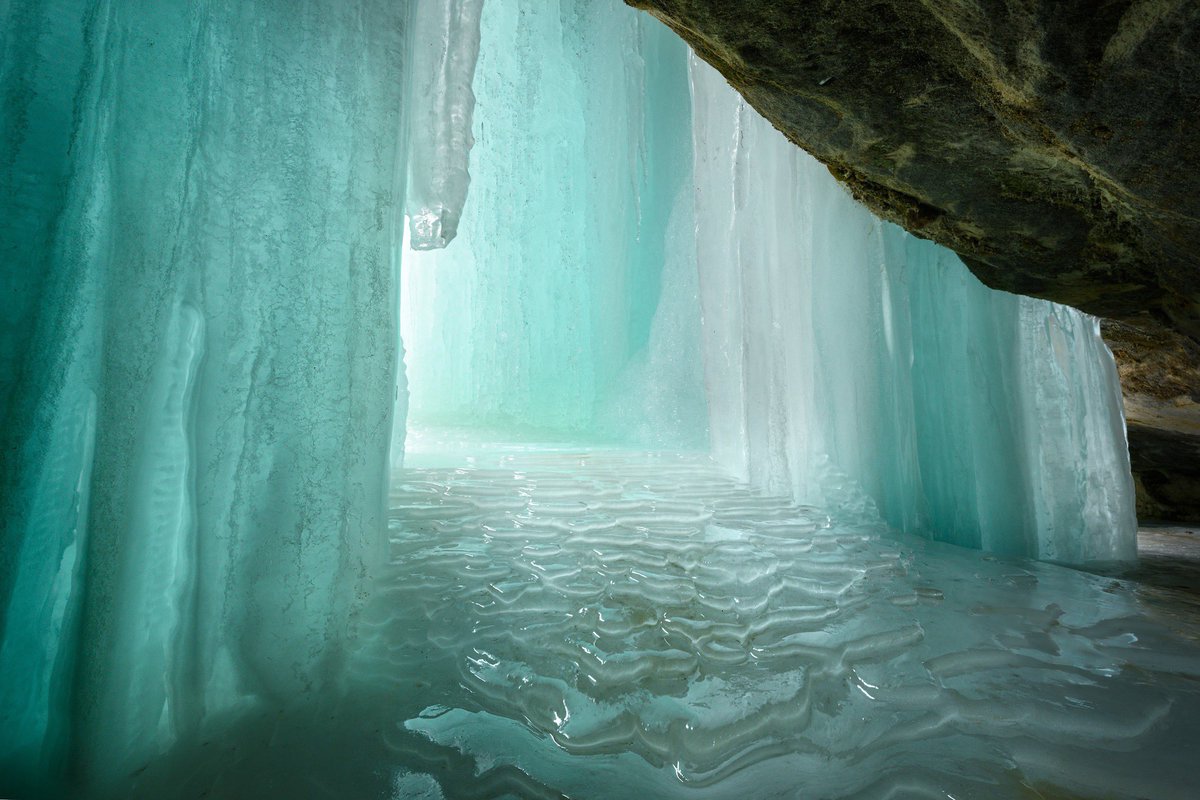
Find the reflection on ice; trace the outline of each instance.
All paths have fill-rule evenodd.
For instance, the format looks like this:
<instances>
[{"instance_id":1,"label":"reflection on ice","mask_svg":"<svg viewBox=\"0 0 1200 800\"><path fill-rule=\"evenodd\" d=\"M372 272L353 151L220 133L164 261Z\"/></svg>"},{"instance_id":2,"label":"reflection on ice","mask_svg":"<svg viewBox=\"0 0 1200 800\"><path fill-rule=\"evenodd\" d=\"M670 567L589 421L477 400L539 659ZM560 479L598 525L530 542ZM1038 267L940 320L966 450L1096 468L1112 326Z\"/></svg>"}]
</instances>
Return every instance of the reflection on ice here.
<instances>
[{"instance_id":1,"label":"reflection on ice","mask_svg":"<svg viewBox=\"0 0 1200 800\"><path fill-rule=\"evenodd\" d=\"M1010 561L913 538L896 538L868 522L839 520L734 482L700 456L655 453L529 451L478 457L467 467L408 468L394 483L391 493L394 578L373 605L378 658L388 658L409 718L394 723L474 762L469 774L450 774L446 763L416 764L443 783L447 796L472 795L470 785L500 769L521 772L535 796L938 796L1184 796L1186 752L1197 724L1200 661L1190 640L1155 623L1124 583L1039 563ZM379 676L390 669L367 659L362 666Z\"/></svg>"},{"instance_id":2,"label":"reflection on ice","mask_svg":"<svg viewBox=\"0 0 1200 800\"><path fill-rule=\"evenodd\" d=\"M394 476L390 506L391 560L358 622L343 694L301 693L283 710L250 707L133 776L137 796L425 798L838 798L971 798L1190 797L1190 752L1200 727L1200 667L1195 608L1155 594L1149 606L1135 583L1035 562L1009 560L887 531L869 520L837 518L738 483L700 455L492 446L439 445L415 437L408 468Z\"/></svg>"}]
</instances>

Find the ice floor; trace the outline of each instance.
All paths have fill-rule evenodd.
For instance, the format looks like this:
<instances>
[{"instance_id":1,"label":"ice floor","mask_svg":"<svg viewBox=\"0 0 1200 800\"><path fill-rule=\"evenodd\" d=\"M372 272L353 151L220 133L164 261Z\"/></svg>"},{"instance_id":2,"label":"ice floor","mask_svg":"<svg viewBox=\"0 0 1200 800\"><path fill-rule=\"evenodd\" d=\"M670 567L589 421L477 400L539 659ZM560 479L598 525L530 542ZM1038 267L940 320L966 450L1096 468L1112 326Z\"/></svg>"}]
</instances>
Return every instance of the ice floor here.
<instances>
[{"instance_id":1,"label":"ice floor","mask_svg":"<svg viewBox=\"0 0 1200 800\"><path fill-rule=\"evenodd\" d=\"M180 754L189 772L159 767L140 786L149 797L167 781L190 796L418 797L731 798L938 798L1195 797L1192 756L1200 727L1200 662L1194 606L1175 604L1130 582L889 535L871 524L841 522L736 482L700 455L496 447L473 454L414 452L391 491L391 572L369 606L345 699L241 721L238 729Z\"/></svg>"}]
</instances>

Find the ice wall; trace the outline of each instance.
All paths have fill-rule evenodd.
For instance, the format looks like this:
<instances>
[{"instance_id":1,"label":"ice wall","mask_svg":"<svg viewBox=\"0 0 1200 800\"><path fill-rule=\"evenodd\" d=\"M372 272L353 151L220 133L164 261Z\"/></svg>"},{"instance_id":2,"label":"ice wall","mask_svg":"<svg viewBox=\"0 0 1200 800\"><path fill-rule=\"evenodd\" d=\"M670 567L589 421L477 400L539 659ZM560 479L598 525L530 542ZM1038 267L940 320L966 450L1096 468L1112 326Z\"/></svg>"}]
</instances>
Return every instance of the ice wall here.
<instances>
[{"instance_id":1,"label":"ice wall","mask_svg":"<svg viewBox=\"0 0 1200 800\"><path fill-rule=\"evenodd\" d=\"M470 185L469 156L473 144L472 119L475 101L472 85L480 43L480 19L484 0L412 0L413 9L409 103L410 153L407 198L411 247L420 250L444 248L455 236Z\"/></svg>"},{"instance_id":2,"label":"ice wall","mask_svg":"<svg viewBox=\"0 0 1200 800\"><path fill-rule=\"evenodd\" d=\"M614 0L489 0L483 9L470 200L457 239L449 249L405 257L402 322L410 381L413 423L492 428L501 436L517 434L704 445L706 422L702 383L692 224L690 120L685 46L662 25ZM673 291L659 293L665 281Z\"/></svg>"},{"instance_id":3,"label":"ice wall","mask_svg":"<svg viewBox=\"0 0 1200 800\"><path fill-rule=\"evenodd\" d=\"M688 106L686 51L666 29L614 2L492 0L482 12L471 202L453 248L406 259L401 319L412 391L412 423L490 429L493 436L561 436L680 448L711 444L718 459L765 488L855 514L882 515L890 524L961 544L1075 564L1100 564L1132 558L1134 519L1117 375L1092 319L1063 308L989 291L974 280L955 257L877 220L851 200L822 167L784 140L703 64L692 65L694 106Z\"/></svg>"},{"instance_id":4,"label":"ice wall","mask_svg":"<svg viewBox=\"0 0 1200 800\"><path fill-rule=\"evenodd\" d=\"M1135 555L1135 517L1119 385L1112 357L1100 337L1096 320L1065 307L988 290L972 277L955 255L880 221L854 202L821 165L784 139L703 62L693 59L696 226L713 455L761 486L854 513L879 513L893 526L955 543L1072 564L1130 561Z\"/></svg>"},{"instance_id":5,"label":"ice wall","mask_svg":"<svg viewBox=\"0 0 1200 800\"><path fill-rule=\"evenodd\" d=\"M336 684L342 643L382 542L382 510L395 355L392 226L402 207L397 183L408 3L379 0L232 3L15 0L0 5L0 260L3 278L0 383L0 796L77 796L60 782L68 771L91 790L123 796L118 784L175 741L225 713L303 700Z\"/></svg>"}]
</instances>

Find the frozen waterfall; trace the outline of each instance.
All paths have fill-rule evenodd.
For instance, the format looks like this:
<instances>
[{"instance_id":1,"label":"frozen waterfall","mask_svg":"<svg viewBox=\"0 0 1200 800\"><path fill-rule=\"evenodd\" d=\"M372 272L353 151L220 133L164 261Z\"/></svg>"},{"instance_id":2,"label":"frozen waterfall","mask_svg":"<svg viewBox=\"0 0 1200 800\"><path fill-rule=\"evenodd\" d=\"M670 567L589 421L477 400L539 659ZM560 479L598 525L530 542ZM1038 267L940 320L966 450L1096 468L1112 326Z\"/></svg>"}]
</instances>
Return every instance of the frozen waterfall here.
<instances>
[{"instance_id":1,"label":"frozen waterfall","mask_svg":"<svg viewBox=\"0 0 1200 800\"><path fill-rule=\"evenodd\" d=\"M710 66L691 58L695 153L696 225L713 456L753 482L821 506L877 510L891 526L962 545L1082 566L1128 562L1135 557L1136 520L1120 388L1113 359L1099 335L1098 321L1070 308L990 290L977 281L954 254L881 221L854 202L823 166L791 144L741 99Z\"/></svg>"},{"instance_id":2,"label":"frozen waterfall","mask_svg":"<svg viewBox=\"0 0 1200 800\"><path fill-rule=\"evenodd\" d=\"M977 662L950 653L973 596L934 602L960 571L984 576L988 603L1021 602L970 630L987 664L1023 664L1055 634L1098 682L1122 658L1159 679L1186 659L1158 661L1126 643L1117 620L1141 613L1129 597L1107 598L1092 577L937 545L928 539L1079 567L1127 562L1135 556L1133 497L1115 367L1091 319L1069 309L985 290L952 254L871 217L813 160L787 143L662 25L614 0L258 0L251 2L16 0L0 5L0 247L5 285L0 347L0 795L101 797L242 791L265 774L308 792L366 786L388 797L438 774L450 795L582 793L632 775L675 790L723 792L726 774L803 751L797 731L815 715L834 714L813 738L843 759L822 785L846 791L859 739L835 715L838 693L876 676L848 666L864 652L913 682L928 681L924 658L957 676ZM1151 730L1172 704L1130 678L1095 739L1117 753L1127 730ZM948 690L931 700L904 686L887 701L919 733L928 707L940 723L985 713ZM448 446L402 470L405 423L419 446L446 435L489 440L484 455ZM720 693L750 682L744 664L771 674L749 694L768 722L760 727ZM705 707L745 751L713 743ZM1018 711L1044 703L1061 684L1045 683ZM868 606L892 628L862 628ZM836 630L837 643L786 640ZM896 746L919 760L920 733ZM1064 685L1085 668L1052 665Z\"/></svg>"},{"instance_id":3,"label":"frozen waterfall","mask_svg":"<svg viewBox=\"0 0 1200 800\"><path fill-rule=\"evenodd\" d=\"M477 150L472 205L454 247L406 259L401 313L412 393L411 422L670 447L710 445L717 461L767 490L790 493L796 500L882 518L892 527L971 547L1077 565L1105 566L1134 558L1136 522L1118 379L1094 319L1070 309L989 290L976 280L954 254L882 222L860 207L819 163L787 142L704 63L692 60L665 30L600 6L585 11L568 3L557 9L498 2L485 7L477 94L486 125ZM690 79L691 110L681 106Z\"/></svg>"},{"instance_id":4,"label":"frozen waterfall","mask_svg":"<svg viewBox=\"0 0 1200 800\"><path fill-rule=\"evenodd\" d=\"M410 424L487 428L501 437L515 433L672 446L704 446L706 423L694 249L687 73L683 45L661 25L609 3L543 2L485 2L477 80L480 138L473 152L471 199L457 238L447 249L405 254L400 311L411 397Z\"/></svg>"}]
</instances>

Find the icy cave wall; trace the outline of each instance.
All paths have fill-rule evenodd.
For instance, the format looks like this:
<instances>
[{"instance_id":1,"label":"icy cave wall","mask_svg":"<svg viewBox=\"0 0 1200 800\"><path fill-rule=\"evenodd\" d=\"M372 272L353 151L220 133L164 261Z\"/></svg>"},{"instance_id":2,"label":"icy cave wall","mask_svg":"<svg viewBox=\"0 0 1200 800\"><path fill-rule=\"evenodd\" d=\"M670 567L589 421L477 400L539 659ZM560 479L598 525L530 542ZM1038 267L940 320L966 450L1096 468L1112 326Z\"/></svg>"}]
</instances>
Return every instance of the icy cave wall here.
<instances>
[{"instance_id":1,"label":"icy cave wall","mask_svg":"<svg viewBox=\"0 0 1200 800\"><path fill-rule=\"evenodd\" d=\"M379 547L394 357L393 225L400 203L396 185L408 3L341 0L235 2L15 0L0 6L3 111L0 115L0 243L4 282L0 485L3 522L0 565L0 790L17 793L69 769L89 786L104 786L223 710L319 690L333 682L344 630Z\"/></svg>"},{"instance_id":2,"label":"icy cave wall","mask_svg":"<svg viewBox=\"0 0 1200 800\"><path fill-rule=\"evenodd\" d=\"M411 396L411 425L490 429L496 435L700 448L707 442L692 216L691 148L685 127L689 118L686 46L659 22L615 3L578 0L489 0L484 6L476 81L475 146L470 159L471 187L457 239L444 250L405 253L401 318Z\"/></svg>"},{"instance_id":3,"label":"icy cave wall","mask_svg":"<svg viewBox=\"0 0 1200 800\"><path fill-rule=\"evenodd\" d=\"M821 164L789 142L739 97L713 68L693 57L691 64L695 152L696 236L703 311L712 444L715 457L755 482L807 502L881 515L890 525L966 546L1077 565L1125 562L1135 557L1136 520L1119 385L1112 357L1100 336L1097 319L1067 307L986 289L954 254L878 219L852 199Z\"/></svg>"},{"instance_id":4,"label":"icy cave wall","mask_svg":"<svg viewBox=\"0 0 1200 800\"><path fill-rule=\"evenodd\" d=\"M883 223L855 202L820 165L785 140L702 62L688 64L687 50L657 23L609 3L491 1L484 7L471 190L459 237L448 250L406 256L401 321L407 347L414 425L447 424L660 446L711 446L716 459L758 485L958 544L1068 563L1099 565L1133 558L1135 522L1117 376L1093 319L1070 309L987 290L952 253Z\"/></svg>"},{"instance_id":5,"label":"icy cave wall","mask_svg":"<svg viewBox=\"0 0 1200 800\"><path fill-rule=\"evenodd\" d=\"M1194 289L1200 258L1200 57L1200 3L1070 0L890 0L885 5L871 0L626 0L666 21L786 135L824 163L876 214L961 253L974 273L991 286L1065 303L1105 318L1102 332L1116 356L1125 392L1130 447L1141 512L1148 518L1200 521L1200 298Z\"/></svg>"}]
</instances>

